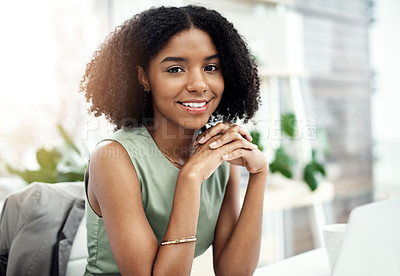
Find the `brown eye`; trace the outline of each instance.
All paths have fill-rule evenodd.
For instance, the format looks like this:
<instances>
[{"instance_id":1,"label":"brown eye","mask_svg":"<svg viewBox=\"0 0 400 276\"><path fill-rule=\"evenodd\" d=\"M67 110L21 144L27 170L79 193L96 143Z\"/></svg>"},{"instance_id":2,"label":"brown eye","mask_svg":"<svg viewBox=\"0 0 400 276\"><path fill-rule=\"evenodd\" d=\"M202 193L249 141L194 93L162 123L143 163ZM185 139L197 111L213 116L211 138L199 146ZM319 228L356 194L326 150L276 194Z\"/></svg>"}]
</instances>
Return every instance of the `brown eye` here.
<instances>
[{"instance_id":1,"label":"brown eye","mask_svg":"<svg viewBox=\"0 0 400 276\"><path fill-rule=\"evenodd\" d=\"M215 65L208 65L203 69L206 71L217 71L218 69L219 68Z\"/></svg>"},{"instance_id":2,"label":"brown eye","mask_svg":"<svg viewBox=\"0 0 400 276\"><path fill-rule=\"evenodd\" d=\"M173 68L169 68L167 71L167 72L172 73L178 73L183 72L183 69L179 67L171 67Z\"/></svg>"}]
</instances>

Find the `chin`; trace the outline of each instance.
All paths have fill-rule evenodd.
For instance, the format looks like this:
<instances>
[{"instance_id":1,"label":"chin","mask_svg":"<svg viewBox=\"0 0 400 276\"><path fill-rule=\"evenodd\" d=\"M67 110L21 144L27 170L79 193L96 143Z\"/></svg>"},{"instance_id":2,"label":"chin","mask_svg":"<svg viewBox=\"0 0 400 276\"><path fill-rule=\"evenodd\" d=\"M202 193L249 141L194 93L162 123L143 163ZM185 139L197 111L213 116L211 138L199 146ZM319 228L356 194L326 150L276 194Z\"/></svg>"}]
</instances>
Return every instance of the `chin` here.
<instances>
[{"instance_id":1,"label":"chin","mask_svg":"<svg viewBox=\"0 0 400 276\"><path fill-rule=\"evenodd\" d=\"M184 122L182 125L184 128L194 130L200 129L206 125L209 119L210 118L205 118L207 119L201 119L195 120L191 122Z\"/></svg>"}]
</instances>

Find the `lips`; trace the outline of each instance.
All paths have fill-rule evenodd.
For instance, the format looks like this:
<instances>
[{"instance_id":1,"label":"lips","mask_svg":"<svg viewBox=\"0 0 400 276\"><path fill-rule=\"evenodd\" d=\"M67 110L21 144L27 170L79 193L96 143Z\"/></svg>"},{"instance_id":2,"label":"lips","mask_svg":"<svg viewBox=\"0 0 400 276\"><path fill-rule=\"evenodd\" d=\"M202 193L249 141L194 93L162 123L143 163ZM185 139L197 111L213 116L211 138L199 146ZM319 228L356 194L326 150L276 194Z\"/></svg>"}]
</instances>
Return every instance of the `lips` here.
<instances>
[{"instance_id":1,"label":"lips","mask_svg":"<svg viewBox=\"0 0 400 276\"><path fill-rule=\"evenodd\" d=\"M207 109L211 100L189 100L187 101L178 101L178 102L183 109L192 114L199 114L204 113Z\"/></svg>"},{"instance_id":2,"label":"lips","mask_svg":"<svg viewBox=\"0 0 400 276\"><path fill-rule=\"evenodd\" d=\"M185 102L181 103L183 106L195 108L200 108L206 105L208 103L206 102L199 103L189 102Z\"/></svg>"}]
</instances>

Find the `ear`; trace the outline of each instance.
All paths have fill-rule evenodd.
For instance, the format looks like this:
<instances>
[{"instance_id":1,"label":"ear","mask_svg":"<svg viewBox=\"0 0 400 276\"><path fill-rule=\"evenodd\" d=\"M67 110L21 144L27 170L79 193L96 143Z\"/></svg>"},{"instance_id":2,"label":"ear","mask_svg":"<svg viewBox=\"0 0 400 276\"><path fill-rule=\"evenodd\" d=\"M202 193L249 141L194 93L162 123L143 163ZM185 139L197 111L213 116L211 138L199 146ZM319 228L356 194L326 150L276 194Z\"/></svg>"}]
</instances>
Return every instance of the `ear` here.
<instances>
[{"instance_id":1,"label":"ear","mask_svg":"<svg viewBox=\"0 0 400 276\"><path fill-rule=\"evenodd\" d=\"M143 87L145 91L146 92L150 92L151 89L149 83L147 75L144 69L140 66L136 66L137 72L137 77L139 82Z\"/></svg>"}]
</instances>

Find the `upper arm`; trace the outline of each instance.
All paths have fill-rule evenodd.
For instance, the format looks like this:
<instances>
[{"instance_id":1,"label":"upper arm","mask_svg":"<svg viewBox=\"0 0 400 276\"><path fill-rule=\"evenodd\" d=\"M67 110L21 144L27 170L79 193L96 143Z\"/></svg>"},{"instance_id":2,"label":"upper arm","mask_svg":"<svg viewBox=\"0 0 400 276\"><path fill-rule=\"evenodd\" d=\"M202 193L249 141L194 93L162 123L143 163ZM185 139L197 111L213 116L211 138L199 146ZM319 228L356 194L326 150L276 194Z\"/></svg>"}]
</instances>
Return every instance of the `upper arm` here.
<instances>
[{"instance_id":1,"label":"upper arm","mask_svg":"<svg viewBox=\"0 0 400 276\"><path fill-rule=\"evenodd\" d=\"M150 275L155 257L158 249L158 242L147 220L142 203L141 192L139 180L134 167L129 156L123 146L116 142L103 142L96 149L92 155L89 170L90 174L88 192L90 202L103 218L106 231L113 255L120 272L124 275Z\"/></svg>"},{"instance_id":2,"label":"upper arm","mask_svg":"<svg viewBox=\"0 0 400 276\"><path fill-rule=\"evenodd\" d=\"M221 208L215 232L215 237L213 245L213 257L214 269L219 257L225 245L232 233L238 219L240 210L240 204L239 200L240 192L240 172L239 167L234 165L230 165L230 173L225 194Z\"/></svg>"}]
</instances>

